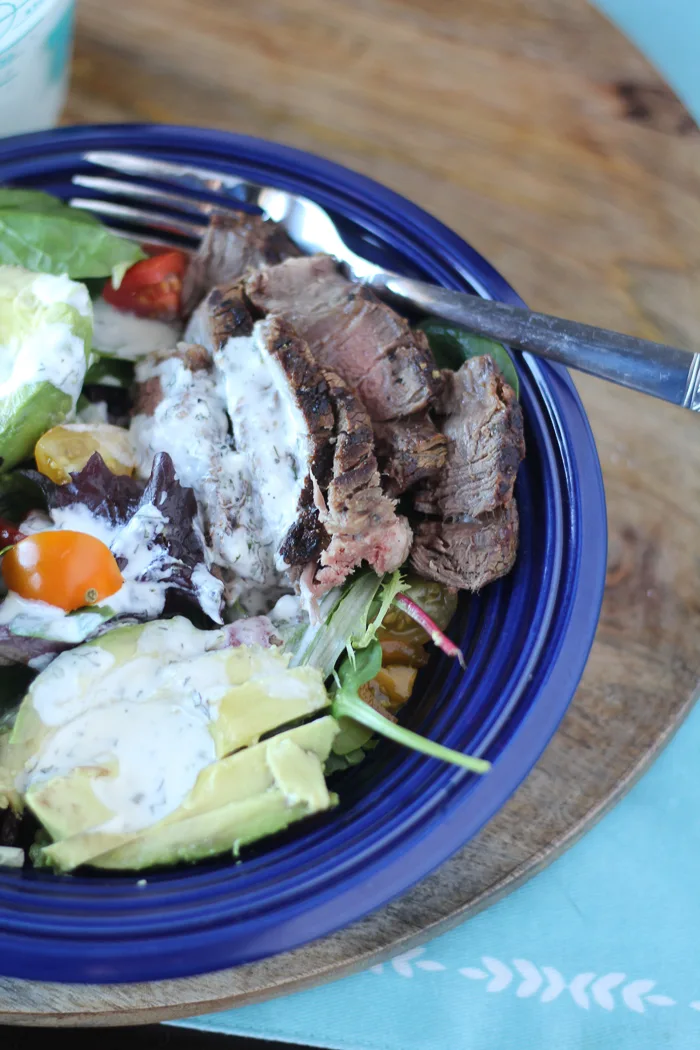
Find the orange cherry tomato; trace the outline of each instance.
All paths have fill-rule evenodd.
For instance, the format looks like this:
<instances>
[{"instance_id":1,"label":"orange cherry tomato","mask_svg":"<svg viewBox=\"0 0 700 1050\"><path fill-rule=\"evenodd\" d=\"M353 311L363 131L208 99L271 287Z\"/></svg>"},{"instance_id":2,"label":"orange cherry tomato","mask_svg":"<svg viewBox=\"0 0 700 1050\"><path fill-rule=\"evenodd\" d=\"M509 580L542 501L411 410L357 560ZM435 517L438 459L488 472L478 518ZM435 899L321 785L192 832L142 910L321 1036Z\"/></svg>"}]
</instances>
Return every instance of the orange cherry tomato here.
<instances>
[{"instance_id":1,"label":"orange cherry tomato","mask_svg":"<svg viewBox=\"0 0 700 1050\"><path fill-rule=\"evenodd\" d=\"M2 574L8 588L23 598L39 600L58 607L68 612L103 601L121 588L123 579L115 558L107 546L96 538L87 534L66 530L57 530L36 533L21 540L2 558Z\"/></svg>"},{"instance_id":2,"label":"orange cherry tomato","mask_svg":"<svg viewBox=\"0 0 700 1050\"><path fill-rule=\"evenodd\" d=\"M103 289L103 298L116 308L133 313L141 317L173 320L179 316L183 278L187 264L187 256L183 251L174 250L161 253L133 264L126 272L118 288L114 288L110 279Z\"/></svg>"}]
</instances>

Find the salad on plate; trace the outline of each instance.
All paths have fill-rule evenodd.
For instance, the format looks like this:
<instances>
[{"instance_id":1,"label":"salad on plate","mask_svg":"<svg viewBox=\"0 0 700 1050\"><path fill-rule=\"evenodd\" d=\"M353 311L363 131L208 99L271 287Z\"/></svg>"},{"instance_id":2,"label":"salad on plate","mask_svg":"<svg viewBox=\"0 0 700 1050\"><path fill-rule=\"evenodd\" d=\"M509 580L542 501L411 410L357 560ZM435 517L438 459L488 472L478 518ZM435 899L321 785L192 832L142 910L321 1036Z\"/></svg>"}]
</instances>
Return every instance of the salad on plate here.
<instances>
[{"instance_id":1,"label":"salad on plate","mask_svg":"<svg viewBox=\"0 0 700 1050\"><path fill-rule=\"evenodd\" d=\"M141 245L39 190L0 189L0 863L7 866L41 865L66 873L81 867L132 872L231 853L338 803L336 774L360 762L382 736L480 775L489 764L408 731L397 719L433 644L463 664L463 653L445 634L461 591L475 592L511 570L517 554L518 517L513 485L525 451L517 374L505 348L432 318L413 326L365 287L350 282L329 255L304 256L279 225L251 214L216 213L196 252Z\"/></svg>"}]
</instances>

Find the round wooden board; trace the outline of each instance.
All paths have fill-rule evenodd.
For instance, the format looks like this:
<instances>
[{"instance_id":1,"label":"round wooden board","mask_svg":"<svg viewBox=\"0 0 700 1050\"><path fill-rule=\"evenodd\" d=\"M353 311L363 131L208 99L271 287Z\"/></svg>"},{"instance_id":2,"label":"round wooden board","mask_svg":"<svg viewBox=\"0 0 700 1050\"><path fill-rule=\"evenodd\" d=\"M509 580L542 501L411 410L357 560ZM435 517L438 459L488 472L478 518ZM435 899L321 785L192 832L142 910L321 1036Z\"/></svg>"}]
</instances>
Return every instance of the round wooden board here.
<instances>
[{"instance_id":1,"label":"round wooden board","mask_svg":"<svg viewBox=\"0 0 700 1050\"><path fill-rule=\"evenodd\" d=\"M75 74L67 121L161 120L226 127L311 149L370 174L411 197L464 235L501 270L534 308L687 346L700 326L700 136L686 112L645 61L585 0L355 0L269 0L264 4L232 4L219 0L123 0L116 8L96 0L80 4ZM0 979L0 1022L51 1025L134 1024L199 1014L295 991L358 970L452 927L543 867L611 805L649 763L689 710L700 670L700 566L696 552L700 489L700 423L689 414L584 378L579 384L598 443L606 479L610 532L609 577L600 628L582 685L558 734L525 784L478 838L432 876L388 908L321 942L258 964L193 979L123 986L64 986Z\"/></svg>"}]
</instances>

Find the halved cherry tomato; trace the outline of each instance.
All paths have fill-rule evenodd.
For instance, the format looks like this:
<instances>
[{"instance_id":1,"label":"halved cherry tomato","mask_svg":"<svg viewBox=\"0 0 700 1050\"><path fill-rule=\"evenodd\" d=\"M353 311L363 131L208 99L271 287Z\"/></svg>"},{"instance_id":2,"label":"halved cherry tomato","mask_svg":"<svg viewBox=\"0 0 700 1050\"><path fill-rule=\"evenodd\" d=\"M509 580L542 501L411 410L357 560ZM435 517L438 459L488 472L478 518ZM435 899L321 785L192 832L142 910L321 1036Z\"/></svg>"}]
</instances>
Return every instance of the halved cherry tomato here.
<instances>
[{"instance_id":1,"label":"halved cherry tomato","mask_svg":"<svg viewBox=\"0 0 700 1050\"><path fill-rule=\"evenodd\" d=\"M0 518L0 551L9 545L13 545L23 538L21 531L5 519Z\"/></svg>"},{"instance_id":2,"label":"halved cherry tomato","mask_svg":"<svg viewBox=\"0 0 700 1050\"><path fill-rule=\"evenodd\" d=\"M181 300L182 283L187 264L187 256L183 251L171 250L158 254L134 264L126 271L119 287L115 289L110 279L103 289L103 298L116 308L144 317L171 320L179 316Z\"/></svg>"},{"instance_id":3,"label":"halved cherry tomato","mask_svg":"<svg viewBox=\"0 0 700 1050\"><path fill-rule=\"evenodd\" d=\"M34 454L39 471L55 483L61 485L70 483L72 473L79 472L87 464L94 452L98 452L105 464L114 475L129 475L134 472L136 464L134 445L127 429L106 423L92 424L66 423L52 428L43 434L35 445Z\"/></svg>"},{"instance_id":4,"label":"halved cherry tomato","mask_svg":"<svg viewBox=\"0 0 700 1050\"><path fill-rule=\"evenodd\" d=\"M69 612L88 605L93 605L112 595L122 586L123 578L113 554L103 542L88 534L66 530L38 532L19 541L2 559L2 574L8 588L23 598L43 601Z\"/></svg>"}]
</instances>

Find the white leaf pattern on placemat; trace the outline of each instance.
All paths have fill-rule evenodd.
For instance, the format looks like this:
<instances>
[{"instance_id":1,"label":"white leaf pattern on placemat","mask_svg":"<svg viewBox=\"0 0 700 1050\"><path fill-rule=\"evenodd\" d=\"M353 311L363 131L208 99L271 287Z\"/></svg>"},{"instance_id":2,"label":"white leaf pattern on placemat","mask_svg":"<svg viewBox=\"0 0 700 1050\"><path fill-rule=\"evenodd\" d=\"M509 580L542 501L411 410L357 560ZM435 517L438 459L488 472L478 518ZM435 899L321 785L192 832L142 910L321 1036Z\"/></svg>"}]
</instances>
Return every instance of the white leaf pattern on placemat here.
<instances>
[{"instance_id":1,"label":"white leaf pattern on placemat","mask_svg":"<svg viewBox=\"0 0 700 1050\"><path fill-rule=\"evenodd\" d=\"M543 992L540 998L540 1002L547 1003L556 999L566 986L565 980L558 970L548 966L542 966L542 971L549 983L547 988Z\"/></svg>"},{"instance_id":2,"label":"white leaf pattern on placemat","mask_svg":"<svg viewBox=\"0 0 700 1050\"><path fill-rule=\"evenodd\" d=\"M595 1002L605 1010L612 1011L615 1006L615 1001L611 993L616 988L626 980L626 974L613 972L597 979L590 988L590 992Z\"/></svg>"},{"instance_id":3,"label":"white leaf pattern on placemat","mask_svg":"<svg viewBox=\"0 0 700 1050\"><path fill-rule=\"evenodd\" d=\"M613 972L599 976L593 971L582 972L574 976L568 984L559 970L549 965L537 965L530 960L519 958L511 960L512 966L492 956L481 956L482 967L470 966L460 968L456 971L467 980L486 982L485 989L488 993L501 993L512 985L516 974L521 978L514 987L516 998L538 998L539 1002L545 1004L555 1001L564 991L568 991L574 1004L583 1010L589 1010L592 1003L607 1011L612 1011L619 1004L636 1013L643 1014L647 1006L664 1007L676 1006L678 1002L669 996L652 991L658 982L648 979L635 979L626 984L627 975L622 972ZM392 969L400 976L410 978L414 976L414 969L429 972L447 972L448 967L436 960L419 959L426 949L418 947L391 960ZM370 968L370 972L380 975L385 972L383 963ZM700 1012L700 999L689 1003L690 1008ZM617 1002L613 993L619 989L620 998Z\"/></svg>"},{"instance_id":4,"label":"white leaf pattern on placemat","mask_svg":"<svg viewBox=\"0 0 700 1050\"><path fill-rule=\"evenodd\" d=\"M596 974L590 972L580 974L573 978L568 987L570 993L575 1003L583 1009L589 1009L590 1005L590 1001L586 989L587 987L596 976Z\"/></svg>"},{"instance_id":5,"label":"white leaf pattern on placemat","mask_svg":"<svg viewBox=\"0 0 700 1050\"><path fill-rule=\"evenodd\" d=\"M499 992L508 987L512 980L513 975L510 969L498 960L491 957L484 956L481 961L489 971L493 978L486 987L486 991L490 993Z\"/></svg>"},{"instance_id":6,"label":"white leaf pattern on placemat","mask_svg":"<svg viewBox=\"0 0 700 1050\"><path fill-rule=\"evenodd\" d=\"M516 991L517 998L527 998L535 994L539 989L542 983L543 979L541 975L535 966L527 960L519 959L514 959L513 964L523 979Z\"/></svg>"}]
</instances>

